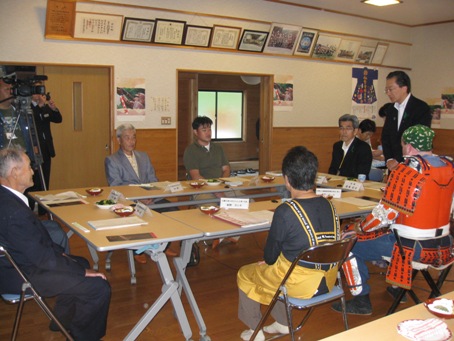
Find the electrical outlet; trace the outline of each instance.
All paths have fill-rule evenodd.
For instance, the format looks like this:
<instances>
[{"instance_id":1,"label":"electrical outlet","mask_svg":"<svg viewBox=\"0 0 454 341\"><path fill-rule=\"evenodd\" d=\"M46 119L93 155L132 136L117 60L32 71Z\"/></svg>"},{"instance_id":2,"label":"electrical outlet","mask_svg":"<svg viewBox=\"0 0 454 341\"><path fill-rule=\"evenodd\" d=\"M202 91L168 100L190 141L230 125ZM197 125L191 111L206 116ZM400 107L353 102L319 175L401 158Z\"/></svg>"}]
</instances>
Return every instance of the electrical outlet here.
<instances>
[{"instance_id":1,"label":"electrical outlet","mask_svg":"<svg viewBox=\"0 0 454 341\"><path fill-rule=\"evenodd\" d=\"M161 125L171 125L171 117L161 117Z\"/></svg>"}]
</instances>

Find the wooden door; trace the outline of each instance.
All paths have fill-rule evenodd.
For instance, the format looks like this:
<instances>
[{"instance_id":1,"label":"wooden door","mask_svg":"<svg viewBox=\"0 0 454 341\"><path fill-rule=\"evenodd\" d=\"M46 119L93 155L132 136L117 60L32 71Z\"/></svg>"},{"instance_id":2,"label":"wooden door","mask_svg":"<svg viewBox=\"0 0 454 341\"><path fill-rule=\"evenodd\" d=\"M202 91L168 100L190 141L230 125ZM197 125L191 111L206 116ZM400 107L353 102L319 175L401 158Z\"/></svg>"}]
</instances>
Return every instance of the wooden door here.
<instances>
[{"instance_id":1,"label":"wooden door","mask_svg":"<svg viewBox=\"0 0 454 341\"><path fill-rule=\"evenodd\" d=\"M61 189L65 188L99 186L107 185L104 169L104 158L110 154L111 100L110 69L106 67L50 66L39 66L36 73L48 76L48 80L45 83L46 89L51 95L63 115L63 121L60 125L52 123L51 127L56 151L56 157L52 159L52 165L50 183L50 189Z\"/></svg>"}]
</instances>

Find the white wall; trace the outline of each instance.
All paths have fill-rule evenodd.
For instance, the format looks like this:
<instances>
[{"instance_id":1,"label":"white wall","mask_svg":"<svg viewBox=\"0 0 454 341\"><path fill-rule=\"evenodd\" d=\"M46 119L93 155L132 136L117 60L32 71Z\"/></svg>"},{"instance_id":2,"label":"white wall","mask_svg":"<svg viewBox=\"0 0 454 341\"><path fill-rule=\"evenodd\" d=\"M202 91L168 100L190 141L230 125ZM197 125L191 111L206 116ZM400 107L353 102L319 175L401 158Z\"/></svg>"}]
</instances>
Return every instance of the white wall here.
<instances>
[{"instance_id":1,"label":"white wall","mask_svg":"<svg viewBox=\"0 0 454 341\"><path fill-rule=\"evenodd\" d=\"M46 5L47 0L0 0L0 11L2 18L0 25L1 42L0 62L114 65L116 79L136 77L146 78L147 97L169 97L173 128L176 126L177 70L201 70L284 75L291 74L294 78L295 99L293 111L274 113L274 126L336 126L338 116L351 110L351 64L346 64L295 58L176 48L62 40L48 40L44 38ZM439 94L442 88L452 86L452 63L448 63L449 56L453 56L452 36L454 24L431 26L414 29L346 16L294 7L287 7L259 0L184 0L168 0L164 1L150 0L129 0L122 3L132 3L145 6L165 7L186 11L209 13L219 15L299 25L306 27L412 43L413 47L391 44L383 64L414 68L409 73L413 81L415 94L422 99ZM218 24L254 29L269 30L269 25L265 24L173 13L87 4L78 4L78 11L101 12L140 18L168 18L187 21L188 24L210 26ZM160 127L160 114L149 112L146 127ZM378 89L383 89L386 75L394 69L379 67ZM379 90L379 106L387 101L387 97Z\"/></svg>"}]
</instances>

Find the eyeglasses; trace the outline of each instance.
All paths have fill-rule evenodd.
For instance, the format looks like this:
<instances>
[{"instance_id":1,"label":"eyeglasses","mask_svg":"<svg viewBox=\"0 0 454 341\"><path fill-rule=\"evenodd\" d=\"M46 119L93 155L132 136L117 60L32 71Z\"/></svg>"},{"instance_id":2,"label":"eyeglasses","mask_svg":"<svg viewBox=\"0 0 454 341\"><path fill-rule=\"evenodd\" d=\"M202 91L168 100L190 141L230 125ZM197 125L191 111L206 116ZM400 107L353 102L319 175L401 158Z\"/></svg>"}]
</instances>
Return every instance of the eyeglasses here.
<instances>
[{"instance_id":1,"label":"eyeglasses","mask_svg":"<svg viewBox=\"0 0 454 341\"><path fill-rule=\"evenodd\" d=\"M395 87L389 87L391 88L386 88L384 89L384 93L387 94L388 92L392 92L397 88Z\"/></svg>"},{"instance_id":2,"label":"eyeglasses","mask_svg":"<svg viewBox=\"0 0 454 341\"><path fill-rule=\"evenodd\" d=\"M355 128L351 127L339 127L338 129L341 131L351 131Z\"/></svg>"}]
</instances>

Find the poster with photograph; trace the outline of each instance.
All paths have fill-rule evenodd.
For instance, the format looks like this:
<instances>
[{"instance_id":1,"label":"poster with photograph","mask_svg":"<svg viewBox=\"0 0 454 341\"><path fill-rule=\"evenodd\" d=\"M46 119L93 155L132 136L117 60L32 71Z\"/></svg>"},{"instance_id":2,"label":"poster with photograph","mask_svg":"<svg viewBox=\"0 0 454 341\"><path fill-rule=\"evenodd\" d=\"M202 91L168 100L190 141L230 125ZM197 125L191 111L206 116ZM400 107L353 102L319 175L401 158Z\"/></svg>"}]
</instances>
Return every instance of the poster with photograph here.
<instances>
[{"instance_id":1,"label":"poster with photograph","mask_svg":"<svg viewBox=\"0 0 454 341\"><path fill-rule=\"evenodd\" d=\"M274 111L293 111L293 96L294 92L293 81L293 76L287 75L275 75L274 80L274 86L273 101Z\"/></svg>"},{"instance_id":2,"label":"poster with photograph","mask_svg":"<svg viewBox=\"0 0 454 341\"><path fill-rule=\"evenodd\" d=\"M294 54L297 55L306 56L310 57L313 51L317 37L318 33L319 32L315 30L311 30L303 28L296 48Z\"/></svg>"},{"instance_id":3,"label":"poster with photograph","mask_svg":"<svg viewBox=\"0 0 454 341\"><path fill-rule=\"evenodd\" d=\"M289 25L281 24L272 24L270 34L266 43L265 52L270 53L289 54L293 54L294 49L302 27L298 26Z\"/></svg>"},{"instance_id":4,"label":"poster with photograph","mask_svg":"<svg viewBox=\"0 0 454 341\"><path fill-rule=\"evenodd\" d=\"M337 53L336 60L342 60L353 61L356 57L358 53L359 49L361 45L361 41L346 39L342 39Z\"/></svg>"},{"instance_id":5,"label":"poster with photograph","mask_svg":"<svg viewBox=\"0 0 454 341\"><path fill-rule=\"evenodd\" d=\"M118 82L116 98L116 112L118 121L143 121L145 118L146 100L145 79L141 78L130 78L128 79L123 79Z\"/></svg>"},{"instance_id":6,"label":"poster with photograph","mask_svg":"<svg viewBox=\"0 0 454 341\"><path fill-rule=\"evenodd\" d=\"M314 51L312 57L316 58L327 59L333 59L335 58L341 41L341 37L324 34L319 34L316 45L315 44Z\"/></svg>"},{"instance_id":7,"label":"poster with photograph","mask_svg":"<svg viewBox=\"0 0 454 341\"><path fill-rule=\"evenodd\" d=\"M352 68L352 114L357 116L360 121L367 118L368 119L376 120L378 115L378 111L376 87L378 82L378 70L375 70L366 67L362 68Z\"/></svg>"}]
</instances>

